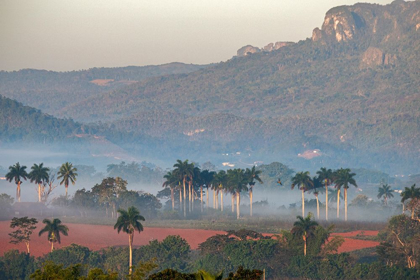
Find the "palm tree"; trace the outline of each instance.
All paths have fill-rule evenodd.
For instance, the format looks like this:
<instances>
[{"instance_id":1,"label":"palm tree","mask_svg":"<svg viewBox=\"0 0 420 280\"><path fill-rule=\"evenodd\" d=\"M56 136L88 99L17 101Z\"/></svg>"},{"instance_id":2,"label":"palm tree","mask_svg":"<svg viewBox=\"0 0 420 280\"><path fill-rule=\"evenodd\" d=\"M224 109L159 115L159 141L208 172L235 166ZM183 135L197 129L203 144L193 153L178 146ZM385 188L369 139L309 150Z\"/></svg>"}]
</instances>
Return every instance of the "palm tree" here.
<instances>
[{"instance_id":1,"label":"palm tree","mask_svg":"<svg viewBox=\"0 0 420 280\"><path fill-rule=\"evenodd\" d=\"M174 190L175 186L179 183L179 181L178 177L173 174L173 172L169 171L168 173L164 175L165 180L162 186L163 187L165 188L169 186L171 191L171 195L172 209L174 211L175 204L174 197Z\"/></svg>"},{"instance_id":2,"label":"palm tree","mask_svg":"<svg viewBox=\"0 0 420 280\"><path fill-rule=\"evenodd\" d=\"M318 225L319 224L315 221L311 220L311 213L309 213L309 214L305 219L301 216L297 216L298 221L295 222L291 231L293 234L302 236L302 238L304 242L304 256L306 256L307 240L309 236L314 235L315 230Z\"/></svg>"},{"instance_id":3,"label":"palm tree","mask_svg":"<svg viewBox=\"0 0 420 280\"><path fill-rule=\"evenodd\" d=\"M216 173L214 171L204 170L203 170L200 175L200 177L202 181L201 189L201 195L200 193L201 199L201 204L203 204L203 186L207 189L206 196L206 204L208 209L209 201L209 187ZM203 212L203 209L202 210Z\"/></svg>"},{"instance_id":4,"label":"palm tree","mask_svg":"<svg viewBox=\"0 0 420 280\"><path fill-rule=\"evenodd\" d=\"M40 165L35 164L31 167L31 171L28 175L28 179L29 178L31 183L35 182L35 184L38 184L38 201L41 202L41 184L44 183L48 183L49 181L49 173L50 169L46 167L43 167L43 163L38 164Z\"/></svg>"},{"instance_id":5,"label":"palm tree","mask_svg":"<svg viewBox=\"0 0 420 280\"><path fill-rule=\"evenodd\" d=\"M18 161L15 165L11 166L9 166L9 171L6 175L6 181L7 179L10 183L13 179L14 180L17 186L16 195L18 202L20 202L21 190L20 185L21 187L22 180L21 182L21 178L25 180L26 180L28 175L26 171L27 166L20 166L19 162Z\"/></svg>"},{"instance_id":6,"label":"palm tree","mask_svg":"<svg viewBox=\"0 0 420 280\"><path fill-rule=\"evenodd\" d=\"M381 187L379 187L378 192L378 199L381 199L379 198L384 197L384 201L386 206L387 206L387 202L388 198L392 198L393 196L393 191L389 185L387 184L386 184Z\"/></svg>"},{"instance_id":7,"label":"palm tree","mask_svg":"<svg viewBox=\"0 0 420 280\"><path fill-rule=\"evenodd\" d=\"M319 208L319 200L318 196L321 190L322 191L323 191L322 187L322 183L319 179L318 177L313 177L312 182L313 180L313 184L310 188L309 191L314 193L313 194L315 195L317 204L317 219L319 220L320 213Z\"/></svg>"},{"instance_id":8,"label":"palm tree","mask_svg":"<svg viewBox=\"0 0 420 280\"><path fill-rule=\"evenodd\" d=\"M143 231L143 227L140 221L145 221L145 217L141 216L139 211L136 207L132 206L126 211L122 209L118 209L119 216L115 225L114 224L114 229L118 229L117 230L119 234L121 230L129 235L129 273L131 276L132 270L132 247L134 236L135 231L139 232Z\"/></svg>"},{"instance_id":9,"label":"palm tree","mask_svg":"<svg viewBox=\"0 0 420 280\"><path fill-rule=\"evenodd\" d=\"M416 183L409 188L407 186L401 194L401 198L402 197L401 201L403 204L404 206L404 202L407 200L410 200L409 205L410 210L411 208L411 219L414 219L415 214L415 210L418 203L420 199L420 188L416 188Z\"/></svg>"},{"instance_id":10,"label":"palm tree","mask_svg":"<svg viewBox=\"0 0 420 280\"><path fill-rule=\"evenodd\" d=\"M345 169L341 168L335 172L334 180L336 188L340 189L342 186L344 189L345 211L345 221L347 221L347 190L351 184L357 188L357 184L354 178L352 178L356 175L355 173L351 173L351 170L347 168ZM337 206L337 214L339 210L339 201L338 199Z\"/></svg>"},{"instance_id":11,"label":"palm tree","mask_svg":"<svg viewBox=\"0 0 420 280\"><path fill-rule=\"evenodd\" d=\"M304 198L304 192L309 189L313 186L313 182L309 174L309 171L305 171L307 172L298 172L292 179L292 184L291 188L294 189L295 186L298 186L302 193L302 216L304 216L304 209L305 205Z\"/></svg>"},{"instance_id":12,"label":"palm tree","mask_svg":"<svg viewBox=\"0 0 420 280\"><path fill-rule=\"evenodd\" d=\"M216 192L216 196L217 200L215 201L218 201L218 194L220 191L221 195L221 209L222 213L224 209L223 200L223 193L225 189L227 181L227 173L223 170L220 171L214 175L212 183L215 187L214 188Z\"/></svg>"},{"instance_id":13,"label":"palm tree","mask_svg":"<svg viewBox=\"0 0 420 280\"><path fill-rule=\"evenodd\" d=\"M243 191L247 191L248 178L247 177L244 170L239 168L237 169L229 170L227 171L228 183L232 189L233 192L235 192L236 199L236 203L237 219L239 219L240 215L240 193Z\"/></svg>"},{"instance_id":14,"label":"palm tree","mask_svg":"<svg viewBox=\"0 0 420 280\"><path fill-rule=\"evenodd\" d=\"M190 212L194 211L194 204L197 192L196 191L201 185L201 179L200 174L201 176L201 171L199 167L194 167L194 165L192 163L193 169L193 173L188 182L189 184L189 188L191 195L190 194L191 205Z\"/></svg>"},{"instance_id":15,"label":"palm tree","mask_svg":"<svg viewBox=\"0 0 420 280\"><path fill-rule=\"evenodd\" d=\"M184 217L186 217L186 190L185 185L188 178L192 177L193 173L193 169L194 165L188 163L188 159L183 162L182 161L178 159L176 163L172 166L176 168L172 172L177 175L182 182L184 194L183 193L184 205Z\"/></svg>"},{"instance_id":16,"label":"palm tree","mask_svg":"<svg viewBox=\"0 0 420 280\"><path fill-rule=\"evenodd\" d=\"M67 226L61 224L61 220L56 218L52 221L48 219L44 219L43 222L46 226L39 232L39 236L41 236L44 232L48 232L48 240L51 244L51 253L54 249L54 243L58 241L58 243L61 243L60 233L61 233L66 236L68 236L68 232L69 230Z\"/></svg>"},{"instance_id":17,"label":"palm tree","mask_svg":"<svg viewBox=\"0 0 420 280\"><path fill-rule=\"evenodd\" d=\"M250 214L251 218L253 214L252 210L253 204L253 188L255 184L255 181L257 181L261 184L263 184L263 182L259 176L262 172L261 170L256 170L255 166L253 166L252 169L246 169L246 174L248 177L248 183L250 187L249 189L250 207Z\"/></svg>"},{"instance_id":18,"label":"palm tree","mask_svg":"<svg viewBox=\"0 0 420 280\"><path fill-rule=\"evenodd\" d=\"M223 278L223 271L216 275L214 275L208 272L203 270L199 270L195 275L196 279L199 280L222 280Z\"/></svg>"},{"instance_id":19,"label":"palm tree","mask_svg":"<svg viewBox=\"0 0 420 280\"><path fill-rule=\"evenodd\" d=\"M333 182L333 171L330 169L329 169L322 167L319 171L315 172L318 174L318 179L325 184L326 200L326 220L328 220L328 192L328 186L332 184Z\"/></svg>"},{"instance_id":20,"label":"palm tree","mask_svg":"<svg viewBox=\"0 0 420 280\"><path fill-rule=\"evenodd\" d=\"M62 179L60 183L61 186L64 182L65 187L66 195L67 198L68 192L69 181L70 182L74 185L76 181L76 177L79 175L76 172L77 170L71 163L67 162L63 164L62 165L59 170L57 179Z\"/></svg>"}]
</instances>

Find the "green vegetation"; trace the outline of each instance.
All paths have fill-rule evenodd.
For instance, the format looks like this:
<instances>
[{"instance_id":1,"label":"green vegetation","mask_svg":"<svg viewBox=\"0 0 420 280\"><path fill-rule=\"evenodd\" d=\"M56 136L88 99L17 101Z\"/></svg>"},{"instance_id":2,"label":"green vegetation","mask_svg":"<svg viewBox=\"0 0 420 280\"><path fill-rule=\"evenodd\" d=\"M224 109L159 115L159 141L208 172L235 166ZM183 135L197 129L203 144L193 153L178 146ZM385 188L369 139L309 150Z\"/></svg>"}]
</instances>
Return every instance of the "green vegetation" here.
<instances>
[{"instance_id":1,"label":"green vegetation","mask_svg":"<svg viewBox=\"0 0 420 280\"><path fill-rule=\"evenodd\" d=\"M10 233L9 232L10 239L11 237L10 243L14 244L18 244L22 242L24 242L26 246L27 250L27 253L30 254L30 239L33 232L36 228L36 224L38 223L37 219L33 218L28 218L27 216L20 218L18 218L14 217L11 222L10 227L13 229L17 228L18 229L14 231Z\"/></svg>"},{"instance_id":2,"label":"green vegetation","mask_svg":"<svg viewBox=\"0 0 420 280\"><path fill-rule=\"evenodd\" d=\"M71 163L67 162L61 166L59 172L58 170L58 175L57 179L62 179L60 183L61 186L64 182L66 192L66 196L67 198L68 190L69 182L70 182L74 185L76 181L76 179L78 175L76 172L77 170Z\"/></svg>"},{"instance_id":3,"label":"green vegetation","mask_svg":"<svg viewBox=\"0 0 420 280\"><path fill-rule=\"evenodd\" d=\"M44 228L40 230L39 235L40 237L43 233L47 232L47 238L51 245L51 252L53 252L54 248L54 243L56 242L61 243L61 238L60 234L62 233L63 235L67 236L69 230L67 226L61 224L61 220L57 218L56 218L52 220L52 221L48 219L44 219L43 222L46 226Z\"/></svg>"},{"instance_id":4,"label":"green vegetation","mask_svg":"<svg viewBox=\"0 0 420 280\"><path fill-rule=\"evenodd\" d=\"M16 194L16 198L18 202L20 202L21 188L21 182L22 184L21 178L25 180L27 179L28 175L26 171L27 166L21 166L18 161L15 165L9 167L9 171L6 175L6 181L7 179L10 183L13 179L14 180L17 186Z\"/></svg>"},{"instance_id":5,"label":"green vegetation","mask_svg":"<svg viewBox=\"0 0 420 280\"><path fill-rule=\"evenodd\" d=\"M138 209L132 206L133 207L129 207L127 211L123 209L118 209L119 216L115 225L114 224L114 229L118 229L117 230L119 234L122 229L123 232L128 234L129 238L129 275L133 274L132 273L132 247L134 236L135 231L139 232L143 231L143 227L140 221L145 221L144 217L140 215Z\"/></svg>"}]
</instances>

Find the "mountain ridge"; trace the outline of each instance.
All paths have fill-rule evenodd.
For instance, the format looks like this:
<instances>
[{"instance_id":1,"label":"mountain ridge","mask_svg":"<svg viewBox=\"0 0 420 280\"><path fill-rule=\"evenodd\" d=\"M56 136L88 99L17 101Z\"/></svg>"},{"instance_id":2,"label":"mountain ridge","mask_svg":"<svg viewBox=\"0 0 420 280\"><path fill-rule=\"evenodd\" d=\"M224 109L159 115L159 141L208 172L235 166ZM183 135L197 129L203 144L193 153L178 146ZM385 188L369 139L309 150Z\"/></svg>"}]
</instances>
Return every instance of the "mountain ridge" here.
<instances>
[{"instance_id":1,"label":"mountain ridge","mask_svg":"<svg viewBox=\"0 0 420 280\"><path fill-rule=\"evenodd\" d=\"M77 121L106 123L113 131L110 140L135 153L152 155L159 151L165 156L175 156L205 158L208 152L214 159L223 160L222 154L234 151L249 155L256 161L263 158L283 157L284 162L309 167L328 164L346 166L374 167L386 170L406 170L417 171L420 155L418 143L420 139L420 66L417 62L420 54L420 30L417 25L420 20L420 2L395 1L389 5L359 4L334 8L328 11L321 29L315 27L313 37L269 52L262 52L235 58L190 72L154 77L79 99L60 108L56 115L62 117L73 118ZM318 149L325 155L308 160L299 158L298 153ZM124 135L118 138L117 133Z\"/></svg>"}]
</instances>

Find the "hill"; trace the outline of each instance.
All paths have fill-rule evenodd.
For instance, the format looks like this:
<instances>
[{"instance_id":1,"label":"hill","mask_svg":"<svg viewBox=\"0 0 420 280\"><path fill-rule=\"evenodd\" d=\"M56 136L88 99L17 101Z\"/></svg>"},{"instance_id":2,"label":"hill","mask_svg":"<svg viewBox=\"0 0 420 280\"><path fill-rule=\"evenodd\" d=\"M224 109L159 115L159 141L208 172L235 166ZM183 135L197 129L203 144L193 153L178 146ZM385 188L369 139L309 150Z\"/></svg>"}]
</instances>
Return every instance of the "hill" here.
<instances>
[{"instance_id":1,"label":"hill","mask_svg":"<svg viewBox=\"0 0 420 280\"><path fill-rule=\"evenodd\" d=\"M311 38L270 51L261 51L190 72L149 78L135 83L113 88L84 97L78 96L55 111L56 116L71 118L83 122L100 122L107 124L106 138L134 154L164 159L184 158L234 162L238 164L251 164L255 161L281 161L293 167L314 169L320 166L352 166L380 169L393 174L417 172L420 161L420 92L420 2L396 1L388 5L359 4L334 8L327 12L321 28L315 28ZM101 75L102 79L112 79Z\"/></svg>"},{"instance_id":2,"label":"hill","mask_svg":"<svg viewBox=\"0 0 420 280\"><path fill-rule=\"evenodd\" d=\"M108 91L126 86L151 77L192 72L205 67L205 65L197 65L178 63L170 63L168 64L153 66L144 66L140 67L134 66L115 68L94 68L86 70L65 72L58 72L42 70L26 69L12 72L0 71L0 94L36 108L40 109L49 114L56 115L62 108L71 104L93 96L97 96Z\"/></svg>"},{"instance_id":3,"label":"hill","mask_svg":"<svg viewBox=\"0 0 420 280\"><path fill-rule=\"evenodd\" d=\"M354 163L379 167L390 170L402 163L405 168L417 161L419 154L418 143L420 139L420 93L420 66L418 62L420 53L420 2L396 1L389 5L359 4L334 8L327 12L322 28L314 28L312 38L287 46L275 51L255 53L202 69L193 73L153 78L68 106L61 111L63 115L88 120L115 121L116 127L121 126L134 131L149 131L154 135L160 134L164 137L187 131L205 131L187 138L192 139L202 138L219 147L219 153L231 143L236 149L266 152L279 151L279 147L289 145L288 152L296 155L307 150L333 146L335 151L330 157L340 157L339 151L344 151L345 158Z\"/></svg>"}]
</instances>

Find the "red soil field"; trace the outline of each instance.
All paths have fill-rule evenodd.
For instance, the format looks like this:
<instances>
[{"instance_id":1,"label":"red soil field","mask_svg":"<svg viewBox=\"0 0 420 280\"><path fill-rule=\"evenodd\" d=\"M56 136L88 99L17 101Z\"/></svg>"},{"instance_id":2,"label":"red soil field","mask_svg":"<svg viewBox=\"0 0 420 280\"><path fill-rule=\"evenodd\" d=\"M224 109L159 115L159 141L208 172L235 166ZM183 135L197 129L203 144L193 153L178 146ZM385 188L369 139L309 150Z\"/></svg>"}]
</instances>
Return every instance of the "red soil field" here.
<instances>
[{"instance_id":1,"label":"red soil field","mask_svg":"<svg viewBox=\"0 0 420 280\"><path fill-rule=\"evenodd\" d=\"M55 243L53 248L61 248L69 245L73 243L88 247L92 250L97 250L112 246L128 246L128 235L122 232L118 233L112 226L98 225L76 224L67 223L69 230L69 236L61 236L61 244ZM217 234L224 234L227 232L210 230L192 229L160 228L144 227L144 231L140 233L136 232L134 238L134 246L137 247L143 245L147 245L150 241L155 239L159 241L170 235L178 235L187 240L192 249L197 249L199 244L203 242L208 238ZM9 250L13 249L17 249L23 252L27 249L23 243L16 245L9 243L10 239L8 233L13 231L10 227L10 221L0 221L0 257ZM50 245L47 239L47 233L39 237L38 234L41 228L45 225L40 223L31 238L30 249L32 256L42 256L50 251ZM378 242L345 238L345 243L340 247L339 253L380 245ZM359 232L351 232L353 233L337 234L344 237L355 236ZM365 233L374 235L374 232L371 233L366 231Z\"/></svg>"}]
</instances>

